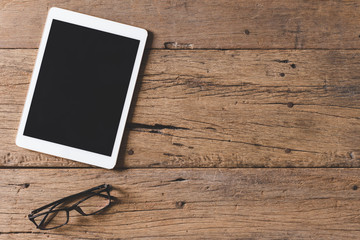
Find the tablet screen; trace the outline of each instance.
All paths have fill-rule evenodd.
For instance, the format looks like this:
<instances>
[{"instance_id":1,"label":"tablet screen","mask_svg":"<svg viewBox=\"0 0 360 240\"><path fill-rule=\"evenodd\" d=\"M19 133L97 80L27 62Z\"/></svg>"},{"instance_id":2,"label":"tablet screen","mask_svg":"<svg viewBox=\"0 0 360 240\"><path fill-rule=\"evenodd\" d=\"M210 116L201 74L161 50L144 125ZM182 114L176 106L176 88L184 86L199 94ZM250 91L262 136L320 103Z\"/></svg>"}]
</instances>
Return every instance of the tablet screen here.
<instances>
[{"instance_id":1,"label":"tablet screen","mask_svg":"<svg viewBox=\"0 0 360 240\"><path fill-rule=\"evenodd\" d=\"M139 44L139 40L129 38L101 31L56 20L53 20L40 69L24 131L24 135L104 155L111 156L127 92Z\"/></svg>"}]
</instances>

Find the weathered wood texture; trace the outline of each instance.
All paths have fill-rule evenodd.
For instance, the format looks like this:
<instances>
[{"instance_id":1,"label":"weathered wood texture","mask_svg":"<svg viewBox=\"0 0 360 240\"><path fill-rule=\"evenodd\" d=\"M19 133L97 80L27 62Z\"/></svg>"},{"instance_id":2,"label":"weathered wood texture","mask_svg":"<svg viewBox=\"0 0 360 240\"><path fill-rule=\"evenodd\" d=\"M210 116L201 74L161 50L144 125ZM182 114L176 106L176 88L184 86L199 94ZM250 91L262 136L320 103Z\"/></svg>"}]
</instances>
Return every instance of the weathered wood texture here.
<instances>
[{"instance_id":1,"label":"weathered wood texture","mask_svg":"<svg viewBox=\"0 0 360 240\"><path fill-rule=\"evenodd\" d=\"M15 233L28 238L42 237L63 238L126 238L201 238L216 239L221 238L246 239L358 239L360 224L359 196L360 192L357 188L360 184L360 169L177 169L166 169L114 171L95 169L16 169L8 170L2 169L0 173L0 184L2 200L0 204L0 237L5 238ZM37 230L27 218L27 214L34 209L60 198L100 184L105 182L111 184L116 188L111 194L118 198L118 202L104 214L90 217L83 217L73 211L68 225L61 229L44 232Z\"/></svg>"},{"instance_id":2,"label":"weathered wood texture","mask_svg":"<svg viewBox=\"0 0 360 240\"><path fill-rule=\"evenodd\" d=\"M139 78L136 92L131 111L120 158L120 165L126 167L303 167L360 167L360 162L360 78L358 68L360 61L360 51L278 50L269 51L239 50L224 51L220 50L191 50L185 51L156 50L146 53L145 69ZM0 152L1 166L85 166L76 163L21 149L14 144L15 136L30 78L36 50L0 50L1 65L0 104Z\"/></svg>"},{"instance_id":3,"label":"weathered wood texture","mask_svg":"<svg viewBox=\"0 0 360 240\"><path fill-rule=\"evenodd\" d=\"M53 6L59 7L145 28L151 32L154 38L151 48L162 48L166 46L170 48L318 48L345 49L360 48L360 43L358 23L360 22L360 2L355 0L344 1L338 0L317 1L297 0L282 1L278 0L270 1L263 0L253 1L244 0L234 1L230 0L194 1L158 1L76 0L69 1L59 0L50 1L44 0L29 1L15 0L1 0L0 5L0 48L37 48L48 9Z\"/></svg>"}]
</instances>

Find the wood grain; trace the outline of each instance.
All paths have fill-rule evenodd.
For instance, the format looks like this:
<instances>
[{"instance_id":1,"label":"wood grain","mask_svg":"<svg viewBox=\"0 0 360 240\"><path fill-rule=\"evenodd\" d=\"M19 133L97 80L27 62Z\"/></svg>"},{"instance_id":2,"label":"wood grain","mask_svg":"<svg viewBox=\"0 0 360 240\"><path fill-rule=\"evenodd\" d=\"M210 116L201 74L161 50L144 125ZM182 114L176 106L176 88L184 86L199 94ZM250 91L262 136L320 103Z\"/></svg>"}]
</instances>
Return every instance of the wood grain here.
<instances>
[{"instance_id":1,"label":"wood grain","mask_svg":"<svg viewBox=\"0 0 360 240\"><path fill-rule=\"evenodd\" d=\"M0 238L5 239L9 236L31 239L36 238L87 239L91 238L100 239L128 238L183 239L217 239L221 238L234 239L358 239L360 226L359 191L356 187L360 185L360 169L177 169L132 170L122 171L111 171L96 169L1 169L0 184L2 200L0 203ZM105 182L111 184L115 187L111 194L119 199L108 211L101 215L84 217L72 212L69 224L61 229L44 232L37 230L27 218L27 214L32 210L57 199L98 185Z\"/></svg>"},{"instance_id":2,"label":"wood grain","mask_svg":"<svg viewBox=\"0 0 360 240\"><path fill-rule=\"evenodd\" d=\"M275 50L271 51L213 50L191 50L185 51L157 50L146 53L145 67L139 79L126 130L119 161L121 167L133 168L156 167L360 167L360 152L359 148L360 134L360 76L356 70L360 62L360 51ZM0 166L56 166L81 167L85 165L25 150L15 146L14 141L35 57L36 50L0 50L1 65L0 104Z\"/></svg>"},{"instance_id":3,"label":"wood grain","mask_svg":"<svg viewBox=\"0 0 360 240\"><path fill-rule=\"evenodd\" d=\"M360 63L360 2L355 0L326 0L322 1L294 0L285 1L209 0L203 1L151 0L63 0L45 1L0 0L0 182L0 239L249 239L359 239L360 219L360 171L360 76L358 71ZM87 165L19 148L15 144L15 137L47 11L54 6L76 11L148 29L150 34L120 152L117 168L131 168L126 170L105 170L91 168ZM84 217L72 212L69 224L61 229L40 232L26 217L31 210L65 196L104 183L113 184L112 194L118 199L109 210L100 215Z\"/></svg>"},{"instance_id":4,"label":"wood grain","mask_svg":"<svg viewBox=\"0 0 360 240\"><path fill-rule=\"evenodd\" d=\"M314 1L303 0L273 1L259 0L255 1L241 0L234 1L228 0L194 1L136 1L128 0L124 1L110 0L56 0L52 1L42 0L31 1L15 0L1 0L0 5L0 48L37 48L39 44L41 35L48 9L54 6L84 13L144 28L150 31L154 41L149 43L148 48L220 48L224 49L235 48L267 49L272 48L306 48L349 49L360 48L360 43L358 23L360 22L360 2L355 0L344 1L338 0Z\"/></svg>"}]
</instances>

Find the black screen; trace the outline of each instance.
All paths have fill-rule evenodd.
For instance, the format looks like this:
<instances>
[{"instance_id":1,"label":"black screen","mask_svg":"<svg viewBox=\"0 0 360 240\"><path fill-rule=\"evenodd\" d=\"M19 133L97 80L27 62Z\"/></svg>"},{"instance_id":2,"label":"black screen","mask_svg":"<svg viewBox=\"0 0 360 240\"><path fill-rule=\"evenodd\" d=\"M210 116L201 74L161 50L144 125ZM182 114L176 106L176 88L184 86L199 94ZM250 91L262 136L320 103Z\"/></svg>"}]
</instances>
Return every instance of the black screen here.
<instances>
[{"instance_id":1,"label":"black screen","mask_svg":"<svg viewBox=\"0 0 360 240\"><path fill-rule=\"evenodd\" d=\"M129 83L139 44L139 40L129 38L59 21L53 20L30 108L24 131L24 135L48 141L105 155L111 156Z\"/></svg>"}]
</instances>

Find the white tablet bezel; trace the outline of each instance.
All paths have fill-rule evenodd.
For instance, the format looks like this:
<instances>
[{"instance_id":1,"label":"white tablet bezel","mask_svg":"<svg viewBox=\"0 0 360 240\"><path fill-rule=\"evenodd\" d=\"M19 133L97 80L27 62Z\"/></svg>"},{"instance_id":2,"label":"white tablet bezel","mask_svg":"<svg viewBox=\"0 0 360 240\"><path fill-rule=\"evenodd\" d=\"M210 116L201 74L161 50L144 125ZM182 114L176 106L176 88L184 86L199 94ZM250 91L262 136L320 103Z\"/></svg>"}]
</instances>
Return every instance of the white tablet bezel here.
<instances>
[{"instance_id":1,"label":"white tablet bezel","mask_svg":"<svg viewBox=\"0 0 360 240\"><path fill-rule=\"evenodd\" d=\"M31 80L16 139L16 144L20 147L45 153L52 155L77 161L109 169L112 169L116 164L117 159L123 134L131 101L133 94L144 50L147 37L147 30L103 19L75 12L58 8L51 8L49 11L40 44ZM59 144L31 137L27 136L23 134L34 92L44 53L53 19L106 32L130 38L140 40L139 45L124 105L111 156L104 155Z\"/></svg>"}]
</instances>

